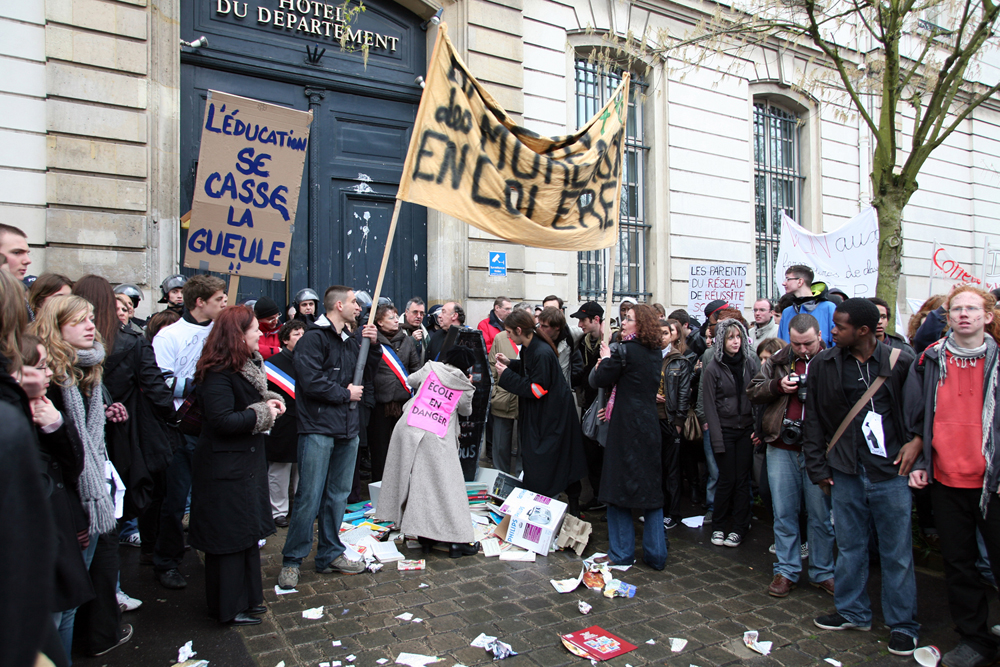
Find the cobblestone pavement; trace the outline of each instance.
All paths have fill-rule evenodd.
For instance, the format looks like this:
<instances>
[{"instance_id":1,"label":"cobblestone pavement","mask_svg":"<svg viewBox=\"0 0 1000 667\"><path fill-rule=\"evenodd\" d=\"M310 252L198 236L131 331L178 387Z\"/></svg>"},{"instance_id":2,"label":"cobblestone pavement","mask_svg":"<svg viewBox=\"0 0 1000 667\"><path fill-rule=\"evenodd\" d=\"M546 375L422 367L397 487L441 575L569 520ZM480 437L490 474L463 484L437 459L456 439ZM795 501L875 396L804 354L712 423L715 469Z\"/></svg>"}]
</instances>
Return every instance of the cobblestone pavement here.
<instances>
[{"instance_id":1,"label":"cobblestone pavement","mask_svg":"<svg viewBox=\"0 0 1000 667\"><path fill-rule=\"evenodd\" d=\"M669 532L670 552L665 572L656 572L641 563L619 577L639 589L634 599L608 599L583 587L570 594L558 595L548 581L578 575L581 560L571 553L556 553L532 563L503 562L480 555L453 560L438 551L427 557L426 571L399 572L391 564L382 571L351 576L317 574L311 557L304 562L297 594L275 596L274 587L280 566L284 530L270 539L264 550L265 596L270 609L262 625L240 629L250 653L261 667L305 665L357 656L354 665L372 666L382 657L392 663L401 651L443 657L442 666L486 664L493 656L468 644L481 633L498 636L520 654L507 659L503 667L587 664L563 648L558 636L597 624L640 648L606 663L612 667L651 665L822 665L827 657L847 664L902 665L912 660L887 654L888 631L879 617L878 567L872 567L872 592L877 619L871 633L821 631L812 624L813 617L834 610L832 597L806 584L782 600L767 596L766 588L771 579L770 526L758 522L740 549L717 548L709 544L710 528L690 529L682 526ZM934 643L946 651L954 645L940 576L920 571L918 578L923 629L920 645ZM741 642L744 630L759 630L761 639L775 643L770 657L750 652ZM590 517L596 530L584 555L607 548L607 528L598 515ZM690 641L682 653L671 654L668 637L680 637ZM324 605L323 619L304 620L302 610ZM405 611L425 620L421 623L407 622L394 617ZM594 610L585 617L577 609L577 600L590 602ZM419 559L420 552L403 550L406 556ZM342 648L331 647L332 640L342 641Z\"/></svg>"}]
</instances>

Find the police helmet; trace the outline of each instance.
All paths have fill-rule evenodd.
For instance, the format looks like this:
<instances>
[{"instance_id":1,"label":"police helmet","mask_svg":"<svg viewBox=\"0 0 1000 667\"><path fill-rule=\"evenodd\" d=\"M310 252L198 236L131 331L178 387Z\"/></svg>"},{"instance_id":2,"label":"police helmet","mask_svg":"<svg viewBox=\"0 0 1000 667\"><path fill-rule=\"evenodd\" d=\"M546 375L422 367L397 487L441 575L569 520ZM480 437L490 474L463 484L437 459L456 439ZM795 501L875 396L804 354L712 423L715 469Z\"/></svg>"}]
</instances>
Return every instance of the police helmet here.
<instances>
[{"instance_id":1,"label":"police helmet","mask_svg":"<svg viewBox=\"0 0 1000 667\"><path fill-rule=\"evenodd\" d=\"M168 303L168 297L170 292L174 289L183 287L187 281L187 276L180 274L174 274L164 279L160 286L162 294L162 296L158 303Z\"/></svg>"},{"instance_id":2,"label":"police helmet","mask_svg":"<svg viewBox=\"0 0 1000 667\"><path fill-rule=\"evenodd\" d=\"M297 305L305 301L315 301L319 305L322 301L318 294L312 288L305 288L296 293L294 299L294 303Z\"/></svg>"},{"instance_id":3,"label":"police helmet","mask_svg":"<svg viewBox=\"0 0 1000 667\"><path fill-rule=\"evenodd\" d=\"M134 308L137 307L142 299L142 292L136 285L129 283L122 283L114 288L114 294L123 294L127 296L131 299Z\"/></svg>"}]
</instances>

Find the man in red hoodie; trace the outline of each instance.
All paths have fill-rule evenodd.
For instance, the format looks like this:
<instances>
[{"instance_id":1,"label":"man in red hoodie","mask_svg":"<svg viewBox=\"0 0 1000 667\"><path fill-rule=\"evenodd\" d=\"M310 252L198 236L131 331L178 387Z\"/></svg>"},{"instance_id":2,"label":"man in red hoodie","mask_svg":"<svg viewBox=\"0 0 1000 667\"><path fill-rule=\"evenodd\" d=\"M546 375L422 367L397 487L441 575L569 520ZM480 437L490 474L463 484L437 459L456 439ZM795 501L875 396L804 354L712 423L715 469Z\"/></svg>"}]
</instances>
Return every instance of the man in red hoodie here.
<instances>
[{"instance_id":1,"label":"man in red hoodie","mask_svg":"<svg viewBox=\"0 0 1000 667\"><path fill-rule=\"evenodd\" d=\"M995 297L975 287L961 286L950 294L944 308L951 330L944 339L928 347L914 363L904 389L907 432L923 448L910 475L910 487L922 488L933 482L931 494L944 562L950 612L960 638L959 645L944 655L941 662L947 667L978 667L992 664L1000 654L1000 641L988 628L988 599L975 563L979 555L976 532L981 533L995 577L1000 577L1000 499L997 494L1000 475L1000 447L997 442L1000 414L996 409L997 396L1000 323L994 321Z\"/></svg>"},{"instance_id":2,"label":"man in red hoodie","mask_svg":"<svg viewBox=\"0 0 1000 667\"><path fill-rule=\"evenodd\" d=\"M281 343L279 339L279 334L281 326L280 319L280 310L274 300L267 296L263 296L254 303L254 311L262 335L259 341L259 350L264 360L279 352L281 348Z\"/></svg>"},{"instance_id":3,"label":"man in red hoodie","mask_svg":"<svg viewBox=\"0 0 1000 667\"><path fill-rule=\"evenodd\" d=\"M490 350L493 340L497 334L504 330L503 321L512 310L512 303L508 297L504 296L498 296L494 302L493 309L488 316L479 323L477 328L483 332L486 349Z\"/></svg>"}]
</instances>

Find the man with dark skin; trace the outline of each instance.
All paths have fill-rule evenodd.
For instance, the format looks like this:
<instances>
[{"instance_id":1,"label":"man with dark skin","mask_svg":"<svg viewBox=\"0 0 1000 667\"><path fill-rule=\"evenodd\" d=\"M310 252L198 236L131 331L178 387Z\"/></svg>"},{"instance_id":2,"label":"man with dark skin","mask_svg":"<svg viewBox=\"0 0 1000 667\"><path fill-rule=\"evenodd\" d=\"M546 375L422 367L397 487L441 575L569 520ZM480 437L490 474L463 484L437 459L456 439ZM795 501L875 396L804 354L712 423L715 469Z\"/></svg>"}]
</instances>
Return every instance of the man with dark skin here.
<instances>
[{"instance_id":1,"label":"man with dark skin","mask_svg":"<svg viewBox=\"0 0 1000 667\"><path fill-rule=\"evenodd\" d=\"M873 620L867 589L869 527L873 525L881 557L882 579L882 609L890 634L888 649L893 655L911 655L915 648L920 626L916 621L916 592L910 520L912 501L907 483L910 470L923 444L915 439L904 444L903 386L915 355L909 350L893 350L875 338L880 313L874 304L865 299L851 298L835 307L832 336L836 346L819 353L810 364L802 448L810 480L831 496L838 555L835 571L835 612L815 619L814 624L823 630L869 630ZM881 384L866 402L860 400L877 381ZM846 420L855 405L860 408L853 420Z\"/></svg>"}]
</instances>

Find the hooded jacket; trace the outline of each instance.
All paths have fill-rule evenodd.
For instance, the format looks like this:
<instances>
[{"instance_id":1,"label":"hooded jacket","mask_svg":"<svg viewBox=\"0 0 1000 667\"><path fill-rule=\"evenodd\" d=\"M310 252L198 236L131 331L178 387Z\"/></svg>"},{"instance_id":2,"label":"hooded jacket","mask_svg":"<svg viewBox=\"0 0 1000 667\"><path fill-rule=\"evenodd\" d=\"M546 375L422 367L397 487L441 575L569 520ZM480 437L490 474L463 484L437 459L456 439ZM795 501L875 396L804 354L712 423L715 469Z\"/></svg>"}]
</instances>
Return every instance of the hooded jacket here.
<instances>
[{"instance_id":1,"label":"hooded jacket","mask_svg":"<svg viewBox=\"0 0 1000 667\"><path fill-rule=\"evenodd\" d=\"M789 326L791 320L796 314L805 313L813 315L817 320L820 326L821 336L825 344L829 347L833 345L832 333L833 329L833 315L836 308L835 304L827 299L828 289L825 283L815 282L812 286L812 295L803 297L797 297L791 306L786 307L782 313L781 320L777 337L790 344Z\"/></svg>"},{"instance_id":2,"label":"hooded jacket","mask_svg":"<svg viewBox=\"0 0 1000 667\"><path fill-rule=\"evenodd\" d=\"M742 324L733 318L719 322L716 326L716 343L711 347L714 351L713 358L704 370L703 392L704 396L703 405L714 453L725 453L723 429L742 429L751 427L753 423L752 407L746 392L747 387L760 368L756 355L750 349L747 333ZM742 359L743 366L742 383L738 386L735 377L723 362L725 342L729 332L734 327L738 329L741 340L739 355Z\"/></svg>"},{"instance_id":3,"label":"hooded jacket","mask_svg":"<svg viewBox=\"0 0 1000 667\"><path fill-rule=\"evenodd\" d=\"M299 434L316 434L340 438L352 438L360 433L359 410L350 410L350 391L346 388L353 382L354 370L360 350L361 327L355 337L345 329L339 333L327 317L323 315L309 326L296 345L294 359L297 392L296 401ZM366 371L373 377L381 360L381 348L371 344L365 364Z\"/></svg>"},{"instance_id":4,"label":"hooded jacket","mask_svg":"<svg viewBox=\"0 0 1000 667\"><path fill-rule=\"evenodd\" d=\"M905 416L907 441L919 435L923 438L923 448L914 465L913 470L926 470L929 482L934 480L933 459L933 440L936 388L939 383L944 344L938 343L930 346L914 361L905 382L904 391ZM1000 427L1000 411L994 409L990 436L991 444L989 451L993 454L987 463L983 487L984 494L995 494L1000 488L1000 447L997 441L997 434ZM987 353L984 362L986 370L996 364L1000 350L991 337L986 335ZM995 407L998 388L988 386L989 373L984 373L984 401L990 391L994 394L992 402ZM976 415L982 415L984 406L970 405L969 409Z\"/></svg>"}]
</instances>

